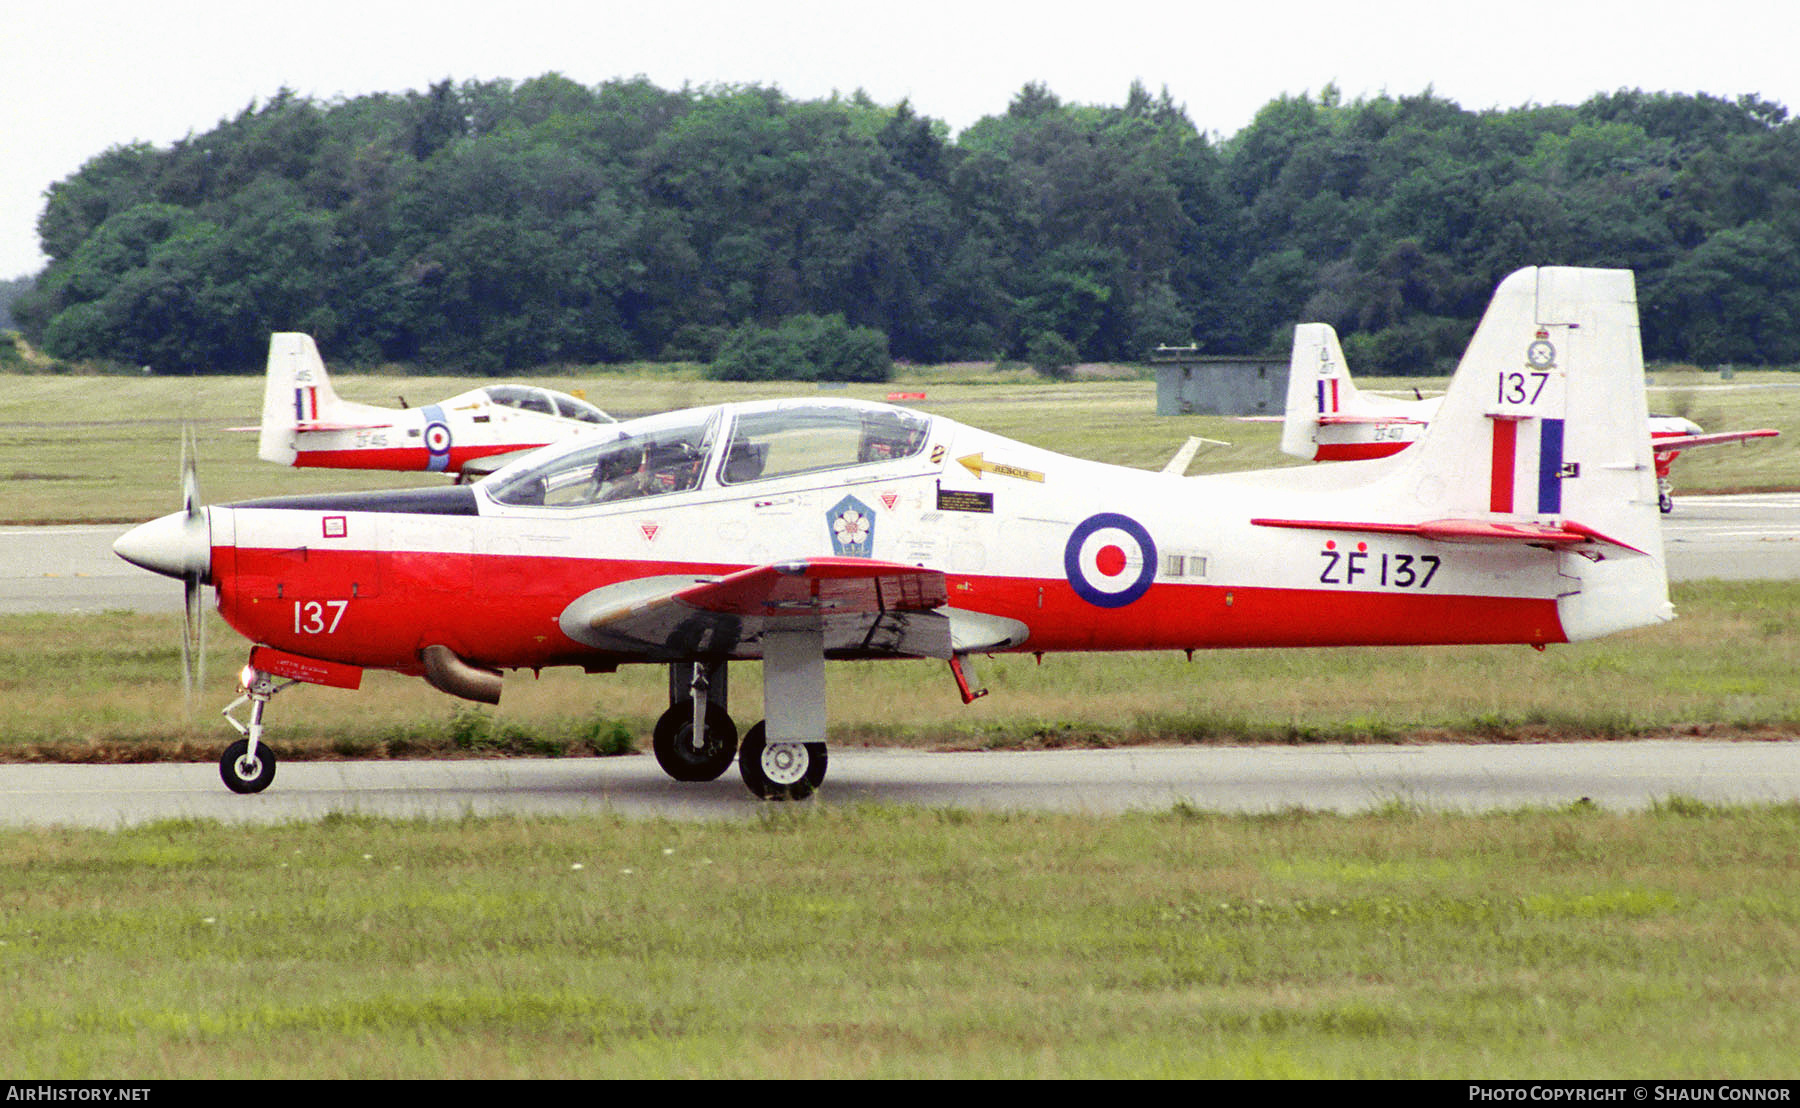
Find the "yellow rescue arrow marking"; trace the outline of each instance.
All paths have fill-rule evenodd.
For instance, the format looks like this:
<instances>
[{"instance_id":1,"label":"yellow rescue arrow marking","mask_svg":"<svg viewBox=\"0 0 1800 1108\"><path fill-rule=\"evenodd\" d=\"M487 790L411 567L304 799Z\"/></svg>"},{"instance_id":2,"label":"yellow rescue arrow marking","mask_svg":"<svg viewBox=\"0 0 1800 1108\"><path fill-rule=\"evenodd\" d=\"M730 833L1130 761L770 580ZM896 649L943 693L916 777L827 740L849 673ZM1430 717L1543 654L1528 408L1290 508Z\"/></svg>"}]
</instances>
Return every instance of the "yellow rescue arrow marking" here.
<instances>
[{"instance_id":1,"label":"yellow rescue arrow marking","mask_svg":"<svg viewBox=\"0 0 1800 1108\"><path fill-rule=\"evenodd\" d=\"M1037 471L987 461L981 452L959 458L958 462L980 479L983 473L991 473L1001 476L1040 483L1044 483L1044 473Z\"/></svg>"}]
</instances>

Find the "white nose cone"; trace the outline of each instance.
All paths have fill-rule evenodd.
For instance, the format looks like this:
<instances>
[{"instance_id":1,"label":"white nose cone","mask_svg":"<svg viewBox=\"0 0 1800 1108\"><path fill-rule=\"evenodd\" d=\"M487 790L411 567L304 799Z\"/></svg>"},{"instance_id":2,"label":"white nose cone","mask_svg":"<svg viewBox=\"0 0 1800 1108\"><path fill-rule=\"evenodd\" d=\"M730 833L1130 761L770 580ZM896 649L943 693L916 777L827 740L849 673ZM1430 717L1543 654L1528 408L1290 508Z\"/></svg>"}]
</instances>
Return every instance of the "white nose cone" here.
<instances>
[{"instance_id":1,"label":"white nose cone","mask_svg":"<svg viewBox=\"0 0 1800 1108\"><path fill-rule=\"evenodd\" d=\"M207 509L191 512L179 511L141 525L124 534L114 544L115 553L125 560L144 569L171 577L207 581L210 575L210 529Z\"/></svg>"}]
</instances>

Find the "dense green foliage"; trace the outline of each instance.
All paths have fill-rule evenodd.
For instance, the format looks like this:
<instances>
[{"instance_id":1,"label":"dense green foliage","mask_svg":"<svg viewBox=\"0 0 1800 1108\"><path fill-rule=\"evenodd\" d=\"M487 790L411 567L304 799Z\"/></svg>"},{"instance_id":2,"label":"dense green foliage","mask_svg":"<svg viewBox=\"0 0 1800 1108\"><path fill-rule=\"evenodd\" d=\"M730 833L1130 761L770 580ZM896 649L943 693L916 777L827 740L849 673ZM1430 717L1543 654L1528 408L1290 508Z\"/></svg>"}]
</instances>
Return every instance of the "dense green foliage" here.
<instances>
[{"instance_id":1,"label":"dense green foliage","mask_svg":"<svg viewBox=\"0 0 1800 1108\"><path fill-rule=\"evenodd\" d=\"M1757 99L1620 91L1578 105L1472 112L1431 94L1342 103L1334 89L1270 102L1244 131L1222 142L1199 131L1182 108L1135 85L1121 107L1069 105L1038 84L952 140L943 124L863 97L798 102L761 86L663 90L640 78L588 88L554 74L320 103L286 92L165 149L140 144L110 149L52 188L38 227L50 264L12 310L27 337L55 357L105 359L189 371L256 369L272 330L308 330L336 362L414 361L477 372L643 358L713 359L726 341L776 333L791 316L832 319L885 334L892 357L917 361L1018 358L1071 348L1083 359L1135 359L1157 344L1196 341L1205 353L1285 351L1294 322L1332 322L1360 371L1438 371L1460 350L1498 278L1524 264L1620 266L1637 271L1648 355L1707 363L1800 363L1800 134L1783 107Z\"/></svg>"},{"instance_id":2,"label":"dense green foliage","mask_svg":"<svg viewBox=\"0 0 1800 1108\"><path fill-rule=\"evenodd\" d=\"M0 331L11 331L15 326L11 313L12 303L33 288L33 279L29 277L20 277L10 280L0 280Z\"/></svg>"},{"instance_id":3,"label":"dense green foliage","mask_svg":"<svg viewBox=\"0 0 1800 1108\"><path fill-rule=\"evenodd\" d=\"M841 314L823 318L808 313L789 317L778 326L770 327L751 322L739 326L726 337L709 369L709 376L717 380L740 381L786 380L849 382L882 382L891 378L893 366L884 334L873 327L850 327Z\"/></svg>"}]
</instances>

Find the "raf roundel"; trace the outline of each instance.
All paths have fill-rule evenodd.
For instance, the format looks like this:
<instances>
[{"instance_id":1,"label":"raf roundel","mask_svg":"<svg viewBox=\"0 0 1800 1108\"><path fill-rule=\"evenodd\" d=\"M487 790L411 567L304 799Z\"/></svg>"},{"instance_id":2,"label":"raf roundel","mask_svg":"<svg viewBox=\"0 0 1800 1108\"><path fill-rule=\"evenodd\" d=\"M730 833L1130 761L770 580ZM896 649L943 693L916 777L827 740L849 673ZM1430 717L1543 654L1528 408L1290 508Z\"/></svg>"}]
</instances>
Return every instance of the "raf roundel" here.
<instances>
[{"instance_id":1,"label":"raf roundel","mask_svg":"<svg viewBox=\"0 0 1800 1108\"><path fill-rule=\"evenodd\" d=\"M1088 518L1074 528L1065 548L1064 563L1066 576L1077 595L1089 603L1104 608L1119 608L1133 603L1148 591L1155 577L1157 558L1154 542L1146 529L1130 517L1116 513L1099 513Z\"/></svg>"},{"instance_id":2,"label":"raf roundel","mask_svg":"<svg viewBox=\"0 0 1800 1108\"><path fill-rule=\"evenodd\" d=\"M435 404L424 408L426 423L423 434L423 440L428 452L427 470L441 472L448 470L452 440L452 433L444 418L443 410Z\"/></svg>"}]
</instances>

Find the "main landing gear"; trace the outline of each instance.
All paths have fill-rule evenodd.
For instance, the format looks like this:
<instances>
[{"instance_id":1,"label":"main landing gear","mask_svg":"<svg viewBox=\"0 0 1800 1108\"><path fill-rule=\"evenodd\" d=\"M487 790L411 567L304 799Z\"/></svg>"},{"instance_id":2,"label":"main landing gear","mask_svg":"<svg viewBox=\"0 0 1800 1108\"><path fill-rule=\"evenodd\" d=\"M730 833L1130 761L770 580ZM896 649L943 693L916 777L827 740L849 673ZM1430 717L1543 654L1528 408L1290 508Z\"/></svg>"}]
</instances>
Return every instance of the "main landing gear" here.
<instances>
[{"instance_id":1,"label":"main landing gear","mask_svg":"<svg viewBox=\"0 0 1800 1108\"><path fill-rule=\"evenodd\" d=\"M652 749L658 763L672 779L682 782L703 782L715 780L729 768L738 752L738 730L725 708L726 668L724 663L695 665L675 664L670 665L670 706L653 727ZM684 683L682 670L692 670Z\"/></svg>"},{"instance_id":2,"label":"main landing gear","mask_svg":"<svg viewBox=\"0 0 1800 1108\"><path fill-rule=\"evenodd\" d=\"M766 724L759 722L747 734L738 753L740 774L746 785L759 798L767 800L799 800L811 795L825 779L827 765L827 751L825 742L766 742Z\"/></svg>"},{"instance_id":3,"label":"main landing gear","mask_svg":"<svg viewBox=\"0 0 1800 1108\"><path fill-rule=\"evenodd\" d=\"M738 731L726 709L727 663L670 664L670 705L653 727L652 750L661 769L677 782L702 782L716 780L737 760L742 780L754 795L767 800L801 800L813 794L825 778L828 759L820 711L816 729L821 741L767 741L768 721L756 723L739 743ZM780 673L776 673L776 699L770 700L767 675L764 697L779 714L793 699L782 699ZM807 702L823 697L801 696L803 710Z\"/></svg>"}]
</instances>

